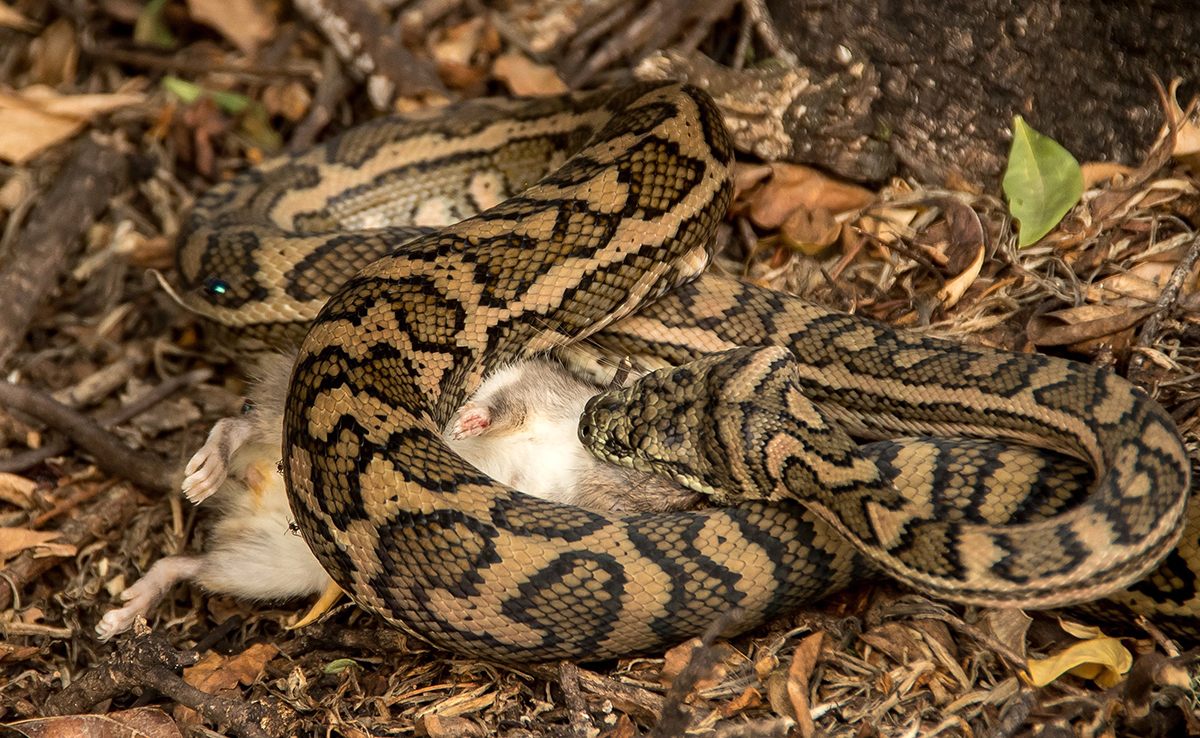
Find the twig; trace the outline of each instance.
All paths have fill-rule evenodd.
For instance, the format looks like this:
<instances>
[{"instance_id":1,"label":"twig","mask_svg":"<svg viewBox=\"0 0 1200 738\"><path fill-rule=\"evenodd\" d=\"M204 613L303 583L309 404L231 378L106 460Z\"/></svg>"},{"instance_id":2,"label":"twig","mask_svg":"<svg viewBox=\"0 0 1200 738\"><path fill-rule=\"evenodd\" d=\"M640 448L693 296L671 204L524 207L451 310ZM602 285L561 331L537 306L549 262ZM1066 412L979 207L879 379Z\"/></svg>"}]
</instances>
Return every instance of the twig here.
<instances>
[{"instance_id":1,"label":"twig","mask_svg":"<svg viewBox=\"0 0 1200 738\"><path fill-rule=\"evenodd\" d=\"M1137 342L1138 348L1149 348L1153 346L1162 330L1161 325L1176 305L1183 283L1192 271L1200 255L1200 234L1196 234L1188 250L1172 272L1156 303L1154 312L1145 322ZM1128 375L1131 381L1137 382L1136 376L1141 374L1145 359L1144 354L1136 351L1130 360Z\"/></svg>"},{"instance_id":2,"label":"twig","mask_svg":"<svg viewBox=\"0 0 1200 738\"><path fill-rule=\"evenodd\" d=\"M293 5L326 35L343 61L355 72L366 78L368 94L377 109L387 109L395 96L413 96L429 92L445 94L445 90L429 62L417 58L387 31L378 14L364 0L297 0Z\"/></svg>"},{"instance_id":3,"label":"twig","mask_svg":"<svg viewBox=\"0 0 1200 738\"><path fill-rule=\"evenodd\" d=\"M1037 696L1035 690L1025 688L1020 690L1014 698L1010 700L1003 718L987 735L986 738L1010 738L1027 725L1027 721L1037 703Z\"/></svg>"},{"instance_id":4,"label":"twig","mask_svg":"<svg viewBox=\"0 0 1200 738\"><path fill-rule=\"evenodd\" d=\"M180 479L178 465L170 464L156 456L130 449L95 421L60 403L42 392L8 382L0 382L0 404L31 416L63 433L95 458L98 467L111 474L126 479L147 490L164 495L179 488Z\"/></svg>"},{"instance_id":5,"label":"twig","mask_svg":"<svg viewBox=\"0 0 1200 738\"><path fill-rule=\"evenodd\" d=\"M587 704L580 692L578 666L568 661L562 661L559 667L559 684L563 691L569 715L570 726L572 734L578 738L587 738L597 732L587 708Z\"/></svg>"},{"instance_id":6,"label":"twig","mask_svg":"<svg viewBox=\"0 0 1200 738\"><path fill-rule=\"evenodd\" d=\"M76 144L72 155L53 186L32 212L27 226L14 245L11 256L0 273L0 294L7 297L3 319L0 323L0 367L5 366L13 352L24 340L33 318L69 268L68 261L79 249L84 235L107 205L110 198L123 189L128 174L127 159L115 150L85 137Z\"/></svg>"},{"instance_id":7,"label":"twig","mask_svg":"<svg viewBox=\"0 0 1200 738\"><path fill-rule=\"evenodd\" d=\"M83 514L65 522L59 529L60 537L55 541L82 549L119 524L127 523L137 510L141 498L129 484L121 484L100 497L95 504ZM27 550L15 557L0 573L0 578L7 580L8 586L0 586L0 610L4 610L11 606L22 589L62 561L62 557L52 556L35 558L32 551Z\"/></svg>"},{"instance_id":8,"label":"twig","mask_svg":"<svg viewBox=\"0 0 1200 738\"><path fill-rule=\"evenodd\" d=\"M84 713L97 703L120 695L135 687L149 687L200 713L207 719L245 738L271 738L286 735L296 716L281 704L248 703L211 695L184 682L174 671L195 664L199 658L195 651L178 652L161 637L152 632L142 618L135 625L134 636L121 643L116 652L103 663L87 671L64 690L48 699L44 707L46 715L66 715Z\"/></svg>"},{"instance_id":9,"label":"twig","mask_svg":"<svg viewBox=\"0 0 1200 738\"><path fill-rule=\"evenodd\" d=\"M578 681L584 691L611 702L618 709L641 723L649 724L658 720L662 714L663 706L663 698L642 688L629 685L584 669L578 669ZM522 667L522 671L548 681L553 681L559 678L558 669L552 665L536 664Z\"/></svg>"},{"instance_id":10,"label":"twig","mask_svg":"<svg viewBox=\"0 0 1200 738\"><path fill-rule=\"evenodd\" d=\"M132 419L155 406L180 389L205 382L212 376L213 372L209 369L198 369L167 380L142 394L111 413L102 414L96 421L105 428L111 428ZM56 436L39 448L29 450L0 461L0 472L11 473L18 473L46 460L63 454L70 449L71 443L67 438Z\"/></svg>"},{"instance_id":11,"label":"twig","mask_svg":"<svg viewBox=\"0 0 1200 738\"><path fill-rule=\"evenodd\" d=\"M771 54L791 66L797 66L799 62L795 54L785 47L772 22L764 0L743 0L743 6L754 25L761 40Z\"/></svg>"},{"instance_id":12,"label":"twig","mask_svg":"<svg viewBox=\"0 0 1200 738\"><path fill-rule=\"evenodd\" d=\"M200 62L181 59L174 55L166 56L141 51L129 50L107 45L89 46L85 44L83 48L84 53L98 58L142 68L191 74L202 74L217 73L253 81L280 77L311 78L315 75L312 69L280 67L270 67L258 68L216 63Z\"/></svg>"},{"instance_id":13,"label":"twig","mask_svg":"<svg viewBox=\"0 0 1200 738\"><path fill-rule=\"evenodd\" d=\"M694 51L711 31L713 26L720 20L728 16L740 0L716 0L709 3L686 36L679 43L676 50L684 54Z\"/></svg>"},{"instance_id":14,"label":"twig","mask_svg":"<svg viewBox=\"0 0 1200 738\"><path fill-rule=\"evenodd\" d=\"M342 71L336 55L331 49L325 48L322 61L322 77L317 87L307 116L297 127L288 146L289 151L295 153L312 146L321 130L332 120L336 105L345 97L351 86Z\"/></svg>"},{"instance_id":15,"label":"twig","mask_svg":"<svg viewBox=\"0 0 1200 738\"><path fill-rule=\"evenodd\" d=\"M1169 638L1144 615L1138 615L1135 619L1135 625L1145 631L1166 654L1169 657L1173 658L1179 656L1180 652L1177 644Z\"/></svg>"},{"instance_id":16,"label":"twig","mask_svg":"<svg viewBox=\"0 0 1200 738\"><path fill-rule=\"evenodd\" d=\"M624 29L611 38L585 62L579 72L573 75L567 85L573 89L577 89L590 80L599 72L624 56L633 56L637 49L642 48L650 37L658 34L661 25L682 22L683 17L687 15L678 0L654 0L639 15L626 25Z\"/></svg>"},{"instance_id":17,"label":"twig","mask_svg":"<svg viewBox=\"0 0 1200 738\"><path fill-rule=\"evenodd\" d=\"M32 529L37 529L53 518L75 508L112 488L120 481L114 478L99 484L94 484L83 490L57 503L49 510L39 515L32 520L28 526Z\"/></svg>"}]
</instances>

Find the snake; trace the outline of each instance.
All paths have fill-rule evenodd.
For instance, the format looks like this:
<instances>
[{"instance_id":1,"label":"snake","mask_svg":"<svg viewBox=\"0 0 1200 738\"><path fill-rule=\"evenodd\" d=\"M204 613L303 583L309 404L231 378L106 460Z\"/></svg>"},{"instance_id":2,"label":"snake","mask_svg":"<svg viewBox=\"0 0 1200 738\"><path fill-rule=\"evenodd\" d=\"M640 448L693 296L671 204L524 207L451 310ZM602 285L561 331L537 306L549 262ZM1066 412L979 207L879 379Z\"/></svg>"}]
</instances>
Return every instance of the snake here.
<instances>
[{"instance_id":1,"label":"snake","mask_svg":"<svg viewBox=\"0 0 1200 738\"><path fill-rule=\"evenodd\" d=\"M741 613L736 629L746 630L851 584L866 561L918 590L954 601L994 606L1053 607L1104 597L1187 628L1199 610L1198 507L1189 502L1191 463L1173 419L1141 389L1102 369L1042 355L1012 353L906 333L706 271L714 232L730 206L734 151L719 110L704 90L664 81L538 99L483 99L369 121L313 148L253 166L201 195L180 230L177 270L181 298L209 323L208 341L250 353L285 344L300 345L284 413L283 472L296 525L319 561L358 605L399 629L454 652L501 661L594 660L652 651L699 633L733 607ZM493 369L547 351L566 357L585 350L634 359L672 379L607 406L641 424L672 415L709 426L748 459L726 458L760 493L702 510L638 515L596 512L535 499L495 482L453 453L440 436L443 424ZM1083 459L1095 473L1088 493L1049 515L1007 519L1031 476L1007 468L1006 445L1022 444ZM693 409L723 394L735 407L747 394L787 422L759 422L762 412L743 412L744 423L705 419ZM856 442L914 436L945 438L946 454L922 454L900 439L887 459L868 461ZM966 468L1009 480L977 494L954 495L944 487ZM703 368L722 352L736 357L722 369ZM676 454L671 463L700 464L701 457ZM895 467L881 482L880 464Z\"/></svg>"}]
</instances>

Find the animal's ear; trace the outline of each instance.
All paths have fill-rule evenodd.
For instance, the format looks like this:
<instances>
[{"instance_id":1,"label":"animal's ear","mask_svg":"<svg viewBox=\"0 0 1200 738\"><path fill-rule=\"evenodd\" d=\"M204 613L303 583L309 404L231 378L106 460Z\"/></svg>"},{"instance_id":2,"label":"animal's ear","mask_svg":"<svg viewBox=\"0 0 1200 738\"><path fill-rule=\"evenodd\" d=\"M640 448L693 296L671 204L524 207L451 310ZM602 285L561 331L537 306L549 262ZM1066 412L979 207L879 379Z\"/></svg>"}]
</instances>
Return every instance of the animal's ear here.
<instances>
[{"instance_id":1,"label":"animal's ear","mask_svg":"<svg viewBox=\"0 0 1200 738\"><path fill-rule=\"evenodd\" d=\"M491 412L488 406L473 402L468 402L461 409L452 423L449 432L450 440L462 440L487 433L492 424Z\"/></svg>"}]
</instances>

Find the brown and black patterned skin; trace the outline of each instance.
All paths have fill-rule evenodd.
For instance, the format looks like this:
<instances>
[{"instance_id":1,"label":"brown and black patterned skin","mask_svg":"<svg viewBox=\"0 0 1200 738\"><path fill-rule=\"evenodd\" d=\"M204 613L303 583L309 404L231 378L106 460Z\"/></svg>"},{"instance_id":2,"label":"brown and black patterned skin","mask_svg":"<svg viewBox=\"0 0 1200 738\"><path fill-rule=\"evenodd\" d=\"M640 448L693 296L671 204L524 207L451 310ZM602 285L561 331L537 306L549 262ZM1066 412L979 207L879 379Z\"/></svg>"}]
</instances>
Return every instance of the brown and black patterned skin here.
<instances>
[{"instance_id":1,"label":"brown and black patterned skin","mask_svg":"<svg viewBox=\"0 0 1200 738\"><path fill-rule=\"evenodd\" d=\"M1189 479L1186 453L1170 418L1143 394L1113 376L1067 362L981 350L897 334L856 318L829 313L791 297L703 275L707 244L730 199L730 141L708 95L684 85L644 84L625 89L538 101L486 102L362 127L300 156L266 164L201 197L183 238L179 262L184 297L209 318L244 335L249 349L292 339L312 320L294 372L285 417L284 469L293 511L307 542L333 577L362 607L450 650L508 661L602 658L656 648L698 632L731 605L744 608L746 628L850 582L863 560L834 528L854 533L869 560L908 574L906 581L956 600L1049 606L1102 596L1135 580L1173 547L1183 525ZM451 452L441 439L441 426L493 367L552 348L568 353L582 338L668 366L739 346L782 346L796 356L788 381L814 403L802 412L811 458L836 455L841 466L814 476L819 481L837 478L838 497L817 489L823 505L762 501L697 512L630 516L605 515L537 500L497 485ZM921 434L1022 441L1085 458L1097 472L1092 495L1048 520L980 490L932 498L940 459L974 457L1002 466L1003 444L944 440L933 455L900 440L869 462L845 436L863 438ZM956 506L967 513L954 523L929 524L927 514ZM1024 476L1008 490L1030 500ZM443 193L424 201L416 191L432 185ZM470 217L430 233L427 228Z\"/></svg>"}]
</instances>

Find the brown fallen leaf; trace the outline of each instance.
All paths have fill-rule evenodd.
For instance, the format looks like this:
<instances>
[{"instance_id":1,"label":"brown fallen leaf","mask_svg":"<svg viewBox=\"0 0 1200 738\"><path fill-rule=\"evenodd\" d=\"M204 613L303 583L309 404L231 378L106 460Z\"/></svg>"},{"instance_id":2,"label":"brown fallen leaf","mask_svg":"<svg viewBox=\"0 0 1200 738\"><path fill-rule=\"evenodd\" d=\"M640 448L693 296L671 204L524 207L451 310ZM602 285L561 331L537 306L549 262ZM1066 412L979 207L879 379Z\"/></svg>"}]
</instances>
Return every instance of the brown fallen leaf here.
<instances>
[{"instance_id":1,"label":"brown fallen leaf","mask_svg":"<svg viewBox=\"0 0 1200 738\"><path fill-rule=\"evenodd\" d=\"M1012 651L1022 657L1026 657L1026 635L1033 620L1022 610L1017 608L987 609L981 619L984 629Z\"/></svg>"},{"instance_id":2,"label":"brown fallen leaf","mask_svg":"<svg viewBox=\"0 0 1200 738\"><path fill-rule=\"evenodd\" d=\"M859 635L860 639L880 652L897 664L903 664L909 661L924 657L924 652L921 646L921 639L912 629L910 625L898 622L886 622Z\"/></svg>"},{"instance_id":3,"label":"brown fallen leaf","mask_svg":"<svg viewBox=\"0 0 1200 738\"><path fill-rule=\"evenodd\" d=\"M31 46L30 51L34 58L33 75L37 82L53 87L72 82L76 75L80 51L74 23L68 18L60 17L45 28Z\"/></svg>"},{"instance_id":4,"label":"brown fallen leaf","mask_svg":"<svg viewBox=\"0 0 1200 738\"><path fill-rule=\"evenodd\" d=\"M1088 162L1081 165L1085 191L1096 187L1101 184L1123 178L1134 173L1135 169L1132 167L1111 162Z\"/></svg>"},{"instance_id":5,"label":"brown fallen leaf","mask_svg":"<svg viewBox=\"0 0 1200 738\"><path fill-rule=\"evenodd\" d=\"M43 85L31 85L15 94L0 92L0 159L19 164L29 160L48 148L67 140L83 129L90 117L144 101L144 96L136 93L124 93L85 95L62 95Z\"/></svg>"},{"instance_id":6,"label":"brown fallen leaf","mask_svg":"<svg viewBox=\"0 0 1200 738\"><path fill-rule=\"evenodd\" d=\"M0 93L0 160L18 164L28 161L43 151L70 138L84 128L84 121L50 115L21 103L13 104L13 98Z\"/></svg>"},{"instance_id":7,"label":"brown fallen leaf","mask_svg":"<svg viewBox=\"0 0 1200 738\"><path fill-rule=\"evenodd\" d=\"M1077 307L1036 316L1026 326L1027 337L1037 346L1065 345L1082 347L1084 342L1097 340L1133 327L1155 312L1155 308L1130 309L1105 305L1084 305Z\"/></svg>"},{"instance_id":8,"label":"brown fallen leaf","mask_svg":"<svg viewBox=\"0 0 1200 738\"><path fill-rule=\"evenodd\" d=\"M1197 108L1195 99L1190 103L1186 111L1179 106L1177 94L1182 81L1179 77L1171 81L1167 91L1168 105L1167 113L1176 127L1176 133L1172 157L1184 159L1200 154L1200 124L1196 121Z\"/></svg>"},{"instance_id":9,"label":"brown fallen leaf","mask_svg":"<svg viewBox=\"0 0 1200 738\"><path fill-rule=\"evenodd\" d=\"M186 683L210 694L219 694L223 691L235 689L239 683L247 686L253 683L261 674L267 663L278 654L278 649L269 644L261 643L252 646L238 654L228 657L214 652L209 654L196 664L184 669L183 678ZM195 725L202 723L202 717L192 709L178 705L173 714L178 724Z\"/></svg>"},{"instance_id":10,"label":"brown fallen leaf","mask_svg":"<svg viewBox=\"0 0 1200 738\"><path fill-rule=\"evenodd\" d=\"M25 660L37 654L41 649L36 646L19 646L7 643L0 643L0 662L7 660L13 662L17 662Z\"/></svg>"},{"instance_id":11,"label":"brown fallen leaf","mask_svg":"<svg viewBox=\"0 0 1200 738\"><path fill-rule=\"evenodd\" d=\"M49 542L58 537L60 533L56 531L37 531L24 528L6 528L0 528L0 563L21 552Z\"/></svg>"},{"instance_id":12,"label":"brown fallen leaf","mask_svg":"<svg viewBox=\"0 0 1200 738\"><path fill-rule=\"evenodd\" d=\"M796 647L788 673L787 690L797 724L797 728L802 738L812 738L815 734L815 726L812 720L808 696L810 679L825 641L825 632L819 631L808 636Z\"/></svg>"},{"instance_id":13,"label":"brown fallen leaf","mask_svg":"<svg viewBox=\"0 0 1200 738\"><path fill-rule=\"evenodd\" d=\"M260 44L270 39L275 34L276 18L265 4L261 4L256 0L187 0L188 12L192 19L216 30L233 43L245 54L252 54Z\"/></svg>"},{"instance_id":14,"label":"brown fallen leaf","mask_svg":"<svg viewBox=\"0 0 1200 738\"><path fill-rule=\"evenodd\" d=\"M477 54L489 46L489 31L495 32L485 17L477 17L446 29L430 46L430 54L437 63L439 74L444 77L450 75L464 78L478 76L482 78L484 70L475 63Z\"/></svg>"},{"instance_id":15,"label":"brown fallen leaf","mask_svg":"<svg viewBox=\"0 0 1200 738\"><path fill-rule=\"evenodd\" d=\"M286 82L276 83L268 86L263 92L262 101L268 112L273 115L279 115L292 122L299 122L307 115L311 102L311 96L305 86L300 82L293 80Z\"/></svg>"},{"instance_id":16,"label":"brown fallen leaf","mask_svg":"<svg viewBox=\"0 0 1200 738\"><path fill-rule=\"evenodd\" d=\"M415 729L418 736L427 736L431 738L482 738L488 734L479 724L469 718L451 717L445 717L435 714L429 714L415 721Z\"/></svg>"},{"instance_id":17,"label":"brown fallen leaf","mask_svg":"<svg viewBox=\"0 0 1200 738\"><path fill-rule=\"evenodd\" d=\"M7 473L0 473L0 499L23 509L28 508L32 502L32 496L37 487L37 482L15 474Z\"/></svg>"},{"instance_id":18,"label":"brown fallen leaf","mask_svg":"<svg viewBox=\"0 0 1200 738\"><path fill-rule=\"evenodd\" d=\"M495 58L492 69L492 75L503 83L516 95L544 96L555 95L567 92L568 88L561 79L553 66L537 64L523 55L515 53L507 53Z\"/></svg>"},{"instance_id":19,"label":"brown fallen leaf","mask_svg":"<svg viewBox=\"0 0 1200 738\"><path fill-rule=\"evenodd\" d=\"M1086 297L1089 302L1101 302L1105 304L1125 307L1153 304L1158 300L1162 290L1168 283L1172 274L1178 263L1178 258L1172 260L1143 260L1121 273L1107 277L1089 287ZM1180 295L1189 295L1197 290L1197 276L1194 271L1189 279L1185 279L1180 288ZM1184 249L1180 249L1180 258Z\"/></svg>"},{"instance_id":20,"label":"brown fallen leaf","mask_svg":"<svg viewBox=\"0 0 1200 738\"><path fill-rule=\"evenodd\" d=\"M816 255L837 241L843 227L826 208L818 208L811 210L799 208L790 215L780 227L780 232L788 246L811 256Z\"/></svg>"},{"instance_id":21,"label":"brown fallen leaf","mask_svg":"<svg viewBox=\"0 0 1200 738\"><path fill-rule=\"evenodd\" d=\"M182 738L179 729L171 718L156 708L143 707L124 711L100 715L91 714L38 718L11 723L7 728L26 738Z\"/></svg>"},{"instance_id":22,"label":"brown fallen leaf","mask_svg":"<svg viewBox=\"0 0 1200 738\"><path fill-rule=\"evenodd\" d=\"M0 26L6 27L27 33L35 33L39 31L40 26L24 16L16 10L9 4L4 2L0 2Z\"/></svg>"},{"instance_id":23,"label":"brown fallen leaf","mask_svg":"<svg viewBox=\"0 0 1200 738\"><path fill-rule=\"evenodd\" d=\"M240 683L249 686L258 678L266 664L278 654L278 649L269 644L262 643L251 646L239 654L227 657L215 652L210 654L194 665L184 669L184 681L197 688L210 693L235 687Z\"/></svg>"},{"instance_id":24,"label":"brown fallen leaf","mask_svg":"<svg viewBox=\"0 0 1200 738\"><path fill-rule=\"evenodd\" d=\"M694 649L703 647L700 638L693 638L669 650L664 656L664 663L660 676L660 681L667 686L686 668L693 656ZM709 674L699 679L696 683L696 690L708 689L718 685L728 671L724 662L734 657L736 653L732 647L724 643L720 643L711 647L714 652L713 667Z\"/></svg>"},{"instance_id":25,"label":"brown fallen leaf","mask_svg":"<svg viewBox=\"0 0 1200 738\"><path fill-rule=\"evenodd\" d=\"M984 262L985 249L982 243L976 246L974 259L968 267L944 284L937 294L937 298L942 301L945 308L951 308L960 300L965 292L975 281L978 277Z\"/></svg>"},{"instance_id":26,"label":"brown fallen leaf","mask_svg":"<svg viewBox=\"0 0 1200 738\"><path fill-rule=\"evenodd\" d=\"M751 220L760 228L771 230L778 228L798 209L803 208L812 211L821 207L835 215L861 209L875 200L875 194L863 188L836 180L812 168L786 163L771 163L772 177L750 192L735 214L748 214Z\"/></svg>"}]
</instances>

